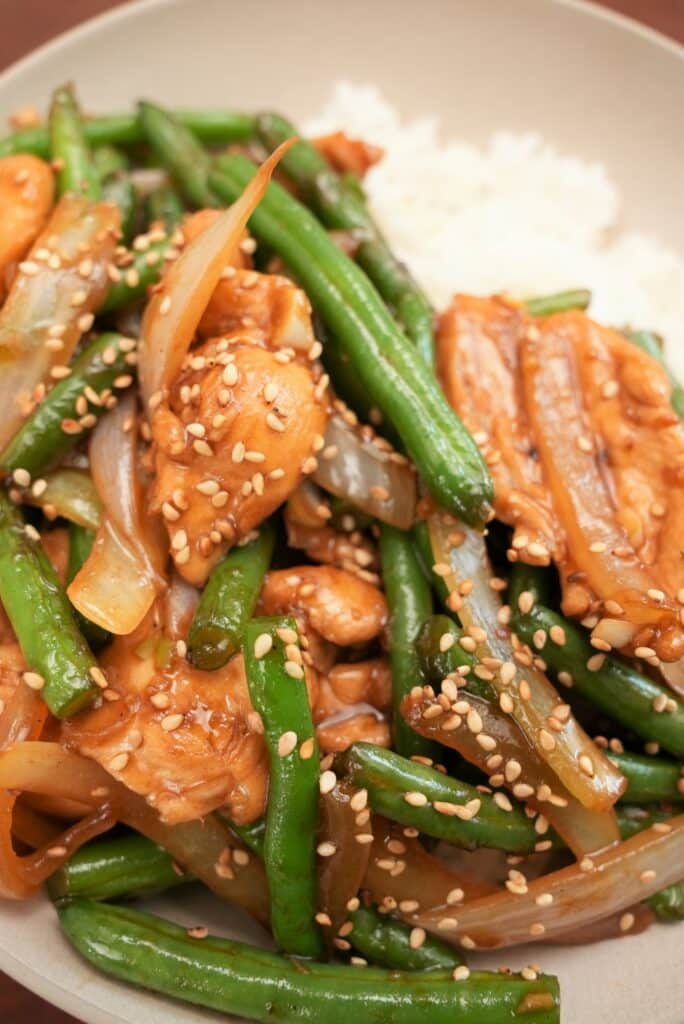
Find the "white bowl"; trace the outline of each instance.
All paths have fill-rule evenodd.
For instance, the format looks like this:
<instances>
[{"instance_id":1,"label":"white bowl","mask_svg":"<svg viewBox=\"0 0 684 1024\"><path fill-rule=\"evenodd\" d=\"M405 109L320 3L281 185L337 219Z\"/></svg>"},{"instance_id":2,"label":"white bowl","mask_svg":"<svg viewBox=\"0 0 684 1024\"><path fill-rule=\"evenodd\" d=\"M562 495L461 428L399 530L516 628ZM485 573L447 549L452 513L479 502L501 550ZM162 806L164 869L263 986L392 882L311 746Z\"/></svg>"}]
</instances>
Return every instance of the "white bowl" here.
<instances>
[{"instance_id":1,"label":"white bowl","mask_svg":"<svg viewBox=\"0 0 684 1024\"><path fill-rule=\"evenodd\" d=\"M338 78L374 82L407 115L437 113L448 131L479 142L498 129L539 131L562 150L604 162L624 197L623 226L647 232L681 253L684 245L684 211L680 191L684 152L680 107L684 96L684 50L656 34L594 6L562 0L348 0L338 5L312 0L262 1L259 5L218 0L146 0L117 9L48 44L0 76L0 117L30 101L43 108L54 85L72 78L87 109L104 112L129 107L137 97L146 96L179 106L208 105L255 109L274 106L300 119L317 112ZM624 1024L682 1024L684 997L680 927L657 926L646 933L585 948L530 947L492 958L472 958L480 963L521 965L535 960L561 977L564 1024L590 1024L611 1019ZM106 980L77 957L60 934L52 907L41 897L28 904L0 904L0 967L20 982L89 1024L197 1022L216 1017ZM256 940L260 929L194 887L154 906L187 924L206 923L215 931Z\"/></svg>"}]
</instances>

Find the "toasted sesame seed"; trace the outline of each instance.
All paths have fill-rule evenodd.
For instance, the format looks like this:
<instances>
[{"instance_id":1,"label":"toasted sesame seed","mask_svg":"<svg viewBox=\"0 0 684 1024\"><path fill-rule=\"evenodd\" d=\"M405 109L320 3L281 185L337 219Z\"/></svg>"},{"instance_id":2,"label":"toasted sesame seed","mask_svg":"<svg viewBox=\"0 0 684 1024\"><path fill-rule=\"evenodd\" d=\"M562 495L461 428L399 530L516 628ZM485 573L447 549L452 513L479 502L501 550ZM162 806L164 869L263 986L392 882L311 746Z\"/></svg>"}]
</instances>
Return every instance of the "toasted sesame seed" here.
<instances>
[{"instance_id":1,"label":"toasted sesame seed","mask_svg":"<svg viewBox=\"0 0 684 1024\"><path fill-rule=\"evenodd\" d=\"M496 792L493 797L494 801L500 809L510 812L514 809L507 795L501 792Z\"/></svg>"},{"instance_id":2,"label":"toasted sesame seed","mask_svg":"<svg viewBox=\"0 0 684 1024\"><path fill-rule=\"evenodd\" d=\"M654 880L656 877L656 871L652 869L646 869L639 874L639 880L643 883L647 883Z\"/></svg>"},{"instance_id":3,"label":"toasted sesame seed","mask_svg":"<svg viewBox=\"0 0 684 1024\"><path fill-rule=\"evenodd\" d=\"M637 658L641 658L646 659L654 657L657 654L653 648L646 646L639 646L635 648L634 653Z\"/></svg>"},{"instance_id":4,"label":"toasted sesame seed","mask_svg":"<svg viewBox=\"0 0 684 1024\"><path fill-rule=\"evenodd\" d=\"M453 969L452 976L455 981L463 981L467 980L470 976L470 969L466 965L462 964Z\"/></svg>"},{"instance_id":5,"label":"toasted sesame seed","mask_svg":"<svg viewBox=\"0 0 684 1024\"><path fill-rule=\"evenodd\" d=\"M519 692L521 699L527 701L531 700L532 695L530 686L527 680L523 679L520 683Z\"/></svg>"},{"instance_id":6,"label":"toasted sesame seed","mask_svg":"<svg viewBox=\"0 0 684 1024\"><path fill-rule=\"evenodd\" d=\"M582 754L578 759L578 763L581 771L589 777L593 777L595 773L594 766L590 756L586 754Z\"/></svg>"},{"instance_id":7,"label":"toasted sesame seed","mask_svg":"<svg viewBox=\"0 0 684 1024\"><path fill-rule=\"evenodd\" d=\"M411 949L418 949L422 947L426 940L427 936L426 931L420 927L416 927L411 930L409 937L409 944Z\"/></svg>"},{"instance_id":8,"label":"toasted sesame seed","mask_svg":"<svg viewBox=\"0 0 684 1024\"><path fill-rule=\"evenodd\" d=\"M538 734L541 747L546 751L550 752L554 750L556 746L556 741L551 733L544 729L540 729Z\"/></svg>"},{"instance_id":9,"label":"toasted sesame seed","mask_svg":"<svg viewBox=\"0 0 684 1024\"><path fill-rule=\"evenodd\" d=\"M587 872L593 870L594 866L594 862L590 856L584 856L579 863L580 870Z\"/></svg>"},{"instance_id":10,"label":"toasted sesame seed","mask_svg":"<svg viewBox=\"0 0 684 1024\"><path fill-rule=\"evenodd\" d=\"M330 841L324 841L317 845L317 852L320 857L331 857L337 852L337 848L336 844Z\"/></svg>"},{"instance_id":11,"label":"toasted sesame seed","mask_svg":"<svg viewBox=\"0 0 684 1024\"><path fill-rule=\"evenodd\" d=\"M294 731L290 730L283 733L279 738L277 747L279 756L284 757L288 756L293 752L297 745L298 740L297 735Z\"/></svg>"},{"instance_id":12,"label":"toasted sesame seed","mask_svg":"<svg viewBox=\"0 0 684 1024\"><path fill-rule=\"evenodd\" d=\"M161 727L163 731L168 732L174 731L182 725L184 718L183 714L179 713L176 713L165 716L161 721Z\"/></svg>"},{"instance_id":13,"label":"toasted sesame seed","mask_svg":"<svg viewBox=\"0 0 684 1024\"><path fill-rule=\"evenodd\" d=\"M268 633L263 633L258 635L254 643L254 654L255 658L259 659L263 657L272 650L273 642L272 636Z\"/></svg>"},{"instance_id":14,"label":"toasted sesame seed","mask_svg":"<svg viewBox=\"0 0 684 1024\"><path fill-rule=\"evenodd\" d=\"M89 674L98 687L105 689L108 685L108 681L102 669L97 666L91 666L89 670Z\"/></svg>"},{"instance_id":15,"label":"toasted sesame seed","mask_svg":"<svg viewBox=\"0 0 684 1024\"><path fill-rule=\"evenodd\" d=\"M38 673L31 671L25 671L22 675L23 682L31 689L35 691L39 691L43 689L45 682L43 676Z\"/></svg>"},{"instance_id":16,"label":"toasted sesame seed","mask_svg":"<svg viewBox=\"0 0 684 1024\"><path fill-rule=\"evenodd\" d=\"M666 596L662 590L654 588L647 589L647 596L652 600L659 603L664 601Z\"/></svg>"},{"instance_id":17,"label":"toasted sesame seed","mask_svg":"<svg viewBox=\"0 0 684 1024\"><path fill-rule=\"evenodd\" d=\"M129 761L129 752L124 751L115 755L109 762L109 770L112 772L118 772L124 770Z\"/></svg>"},{"instance_id":18,"label":"toasted sesame seed","mask_svg":"<svg viewBox=\"0 0 684 1024\"><path fill-rule=\"evenodd\" d=\"M355 812L359 812L366 808L368 800L368 794L366 789L360 789L354 793L350 800L350 808Z\"/></svg>"},{"instance_id":19,"label":"toasted sesame seed","mask_svg":"<svg viewBox=\"0 0 684 1024\"><path fill-rule=\"evenodd\" d=\"M320 774L319 784L320 792L324 795L331 792L335 787L337 783L337 775L331 770L326 770Z\"/></svg>"},{"instance_id":20,"label":"toasted sesame seed","mask_svg":"<svg viewBox=\"0 0 684 1024\"><path fill-rule=\"evenodd\" d=\"M522 591L518 598L518 609L523 614L528 614L532 609L534 605L534 594L529 591Z\"/></svg>"},{"instance_id":21,"label":"toasted sesame seed","mask_svg":"<svg viewBox=\"0 0 684 1024\"><path fill-rule=\"evenodd\" d=\"M313 737L309 737L300 745L299 755L302 760L309 760L313 755L315 748L315 742Z\"/></svg>"},{"instance_id":22,"label":"toasted sesame seed","mask_svg":"<svg viewBox=\"0 0 684 1024\"><path fill-rule=\"evenodd\" d=\"M404 801L411 806L416 807L423 807L429 802L425 794L418 792L408 792L404 794Z\"/></svg>"},{"instance_id":23,"label":"toasted sesame seed","mask_svg":"<svg viewBox=\"0 0 684 1024\"><path fill-rule=\"evenodd\" d=\"M284 664L284 670L291 678L298 679L302 679L304 676L304 671L301 665L296 662L288 659Z\"/></svg>"},{"instance_id":24,"label":"toasted sesame seed","mask_svg":"<svg viewBox=\"0 0 684 1024\"><path fill-rule=\"evenodd\" d=\"M619 923L619 927L621 932L626 932L630 930L633 926L635 922L635 918L634 914L628 912L620 916Z\"/></svg>"},{"instance_id":25,"label":"toasted sesame seed","mask_svg":"<svg viewBox=\"0 0 684 1024\"><path fill-rule=\"evenodd\" d=\"M535 899L535 903L539 906L545 907L550 906L553 902L553 894L546 892L538 895Z\"/></svg>"},{"instance_id":26,"label":"toasted sesame seed","mask_svg":"<svg viewBox=\"0 0 684 1024\"><path fill-rule=\"evenodd\" d=\"M534 789L532 786L526 783L517 783L513 788L513 794L519 799L523 800L528 798L533 795Z\"/></svg>"},{"instance_id":27,"label":"toasted sesame seed","mask_svg":"<svg viewBox=\"0 0 684 1024\"><path fill-rule=\"evenodd\" d=\"M530 925L529 931L531 935L535 936L539 936L544 934L546 930L544 924L540 922L535 922Z\"/></svg>"}]
</instances>

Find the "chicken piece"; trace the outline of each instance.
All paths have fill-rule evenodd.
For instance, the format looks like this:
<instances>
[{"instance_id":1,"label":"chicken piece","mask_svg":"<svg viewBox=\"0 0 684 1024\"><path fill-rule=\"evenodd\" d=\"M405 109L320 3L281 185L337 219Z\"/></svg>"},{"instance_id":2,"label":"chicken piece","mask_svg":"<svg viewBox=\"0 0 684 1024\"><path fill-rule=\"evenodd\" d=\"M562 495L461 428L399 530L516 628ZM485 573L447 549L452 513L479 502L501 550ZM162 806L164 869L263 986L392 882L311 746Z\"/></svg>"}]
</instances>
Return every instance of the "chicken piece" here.
<instances>
[{"instance_id":1,"label":"chicken piece","mask_svg":"<svg viewBox=\"0 0 684 1024\"><path fill-rule=\"evenodd\" d=\"M326 379L318 380L315 365L294 360L286 351L273 352L243 333L229 338L213 339L192 350L165 403L156 408L152 422L153 458L156 476L151 488L150 511L162 514L169 533L173 558L179 573L191 584L201 587L223 554L273 512L316 466L315 454L322 447L327 415Z\"/></svg>"},{"instance_id":2,"label":"chicken piece","mask_svg":"<svg viewBox=\"0 0 684 1024\"><path fill-rule=\"evenodd\" d=\"M381 581L377 573L379 566L379 558L374 544L358 530L346 533L326 525L331 513L327 502L317 499L317 489L313 487L313 495L306 484L294 491L288 500L284 513L288 546L303 550L312 561L331 565L355 573L375 585Z\"/></svg>"},{"instance_id":3,"label":"chicken piece","mask_svg":"<svg viewBox=\"0 0 684 1024\"><path fill-rule=\"evenodd\" d=\"M66 745L95 760L131 790L144 796L167 824L197 819L224 805L234 822L245 825L264 811L269 779L268 762L260 720L251 705L242 655L237 655L218 671L201 672L171 650L167 639L150 627L150 619L134 634L116 639L102 654L101 663L110 684L101 706L78 715L62 727ZM155 661L168 656L168 663L160 669Z\"/></svg>"},{"instance_id":4,"label":"chicken piece","mask_svg":"<svg viewBox=\"0 0 684 1024\"><path fill-rule=\"evenodd\" d=\"M520 359L526 402L544 474L565 537L568 555L600 602L599 614L631 624L634 630L615 630L616 646L623 646L626 638L632 647L651 647L665 661L678 661L684 654L684 637L677 597L684 584L681 533L684 522L684 432L669 402L670 386L664 371L655 361L616 332L599 326L582 313L570 312L549 317L528 329L520 342Z\"/></svg>"},{"instance_id":5,"label":"chicken piece","mask_svg":"<svg viewBox=\"0 0 684 1024\"><path fill-rule=\"evenodd\" d=\"M188 245L197 237L213 224L222 210L211 208L205 208L188 215L183 219L180 229L183 244ZM247 269L251 268L252 262L250 254L255 244L246 231L242 235L237 248L230 262L230 266L234 268Z\"/></svg>"},{"instance_id":6,"label":"chicken piece","mask_svg":"<svg viewBox=\"0 0 684 1024\"><path fill-rule=\"evenodd\" d=\"M496 514L515 529L510 557L530 562L556 561L563 586L563 608L567 615L590 616L599 624L595 635L616 647L651 648L665 661L678 661L684 651L684 637L677 598L684 584L681 538L684 527L684 432L670 405L670 386L664 371L655 361L615 331L597 325L581 312L569 312L534 321L505 300L457 296L440 324L438 365L447 396L482 445L494 479Z\"/></svg>"},{"instance_id":7,"label":"chicken piece","mask_svg":"<svg viewBox=\"0 0 684 1024\"><path fill-rule=\"evenodd\" d=\"M392 690L391 670L386 658L380 657L352 663L339 663L332 667L326 676L320 677L315 703L311 703L315 724L325 723L327 719L334 718L343 712L348 716L351 708L359 713L369 713L380 712L379 718L390 709Z\"/></svg>"},{"instance_id":8,"label":"chicken piece","mask_svg":"<svg viewBox=\"0 0 684 1024\"><path fill-rule=\"evenodd\" d=\"M564 556L564 542L542 474L537 451L526 410L519 364L518 343L527 321L520 309L500 297L486 298L456 295L449 309L440 319L438 333L438 374L447 399L459 413L480 447L494 481L496 516L514 528L512 548L524 562L547 565L553 556L557 561Z\"/></svg>"},{"instance_id":9,"label":"chicken piece","mask_svg":"<svg viewBox=\"0 0 684 1024\"><path fill-rule=\"evenodd\" d=\"M9 286L16 264L26 253L43 228L52 206L54 195L54 178L50 165L37 157L25 153L0 158L0 207L2 214L0 221L0 301Z\"/></svg>"},{"instance_id":10,"label":"chicken piece","mask_svg":"<svg viewBox=\"0 0 684 1024\"><path fill-rule=\"evenodd\" d=\"M316 730L317 741L321 752L325 754L341 752L357 742L367 742L385 748L391 748L391 731L389 723L384 718L368 713L342 715L325 722L318 726Z\"/></svg>"},{"instance_id":11,"label":"chicken piece","mask_svg":"<svg viewBox=\"0 0 684 1024\"><path fill-rule=\"evenodd\" d=\"M288 347L306 356L316 341L311 320L311 307L306 294L288 278L275 274L260 274L253 270L228 267L216 287L198 328L200 338L215 337L248 330L251 335L275 348Z\"/></svg>"},{"instance_id":12,"label":"chicken piece","mask_svg":"<svg viewBox=\"0 0 684 1024\"><path fill-rule=\"evenodd\" d=\"M388 612L384 595L377 587L349 572L329 566L301 566L290 569L272 571L266 576L259 601L260 615L290 614L305 619L305 632L312 630L329 643L342 647L365 643L378 636L387 622Z\"/></svg>"},{"instance_id":13,"label":"chicken piece","mask_svg":"<svg viewBox=\"0 0 684 1024\"><path fill-rule=\"evenodd\" d=\"M381 160L384 155L384 150L380 147L357 139L351 138L342 130L313 139L313 144L316 148L328 161L334 169L342 173L350 171L363 178L369 169Z\"/></svg>"}]
</instances>

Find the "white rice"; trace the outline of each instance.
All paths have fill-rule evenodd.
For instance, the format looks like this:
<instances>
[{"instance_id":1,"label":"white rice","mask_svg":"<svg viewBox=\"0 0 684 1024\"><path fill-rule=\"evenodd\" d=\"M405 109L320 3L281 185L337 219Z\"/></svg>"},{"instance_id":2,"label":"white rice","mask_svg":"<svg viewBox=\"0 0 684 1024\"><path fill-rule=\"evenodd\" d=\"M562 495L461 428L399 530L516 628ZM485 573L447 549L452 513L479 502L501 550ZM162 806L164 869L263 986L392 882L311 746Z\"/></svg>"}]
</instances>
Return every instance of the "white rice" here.
<instances>
[{"instance_id":1,"label":"white rice","mask_svg":"<svg viewBox=\"0 0 684 1024\"><path fill-rule=\"evenodd\" d=\"M340 129L385 147L385 158L370 171L364 183L375 215L393 248L408 265L438 308L445 308L455 290L483 294L505 291L519 298L577 287L592 289L591 315L606 323L656 329L667 339L670 363L684 377L684 261L648 235L616 231L621 197L601 163L588 163L554 149L537 134L496 133L482 149L462 140L442 141L437 117L405 122L375 86L340 83L319 116L304 126L305 134L316 135Z\"/></svg>"}]
</instances>

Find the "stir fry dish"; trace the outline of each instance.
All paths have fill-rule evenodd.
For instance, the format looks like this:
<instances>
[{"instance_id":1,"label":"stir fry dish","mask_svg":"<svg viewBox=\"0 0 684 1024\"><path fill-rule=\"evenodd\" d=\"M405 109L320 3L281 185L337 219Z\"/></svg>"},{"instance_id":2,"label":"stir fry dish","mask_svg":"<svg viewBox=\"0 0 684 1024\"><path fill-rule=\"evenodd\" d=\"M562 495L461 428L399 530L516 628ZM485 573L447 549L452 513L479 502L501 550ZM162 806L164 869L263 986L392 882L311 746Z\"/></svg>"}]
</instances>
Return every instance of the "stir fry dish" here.
<instances>
[{"instance_id":1,"label":"stir fry dish","mask_svg":"<svg viewBox=\"0 0 684 1024\"><path fill-rule=\"evenodd\" d=\"M648 331L593 322L584 289L530 299L456 294L448 310L436 311L388 246L368 209L362 177L383 152L341 133L306 142L283 117L215 111L173 112L142 101L134 113L86 119L69 85L55 91L48 120L0 140L0 602L0 894L26 900L46 885L66 938L96 968L125 982L253 1021L349 1021L554 1024L560 1020L559 982L533 963L514 973L503 950L530 942L570 944L622 938L684 915L684 431L684 392L664 367L660 339ZM138 898L193 884L249 914L272 934L271 951L209 935L201 920L188 930L137 908ZM502 949L499 971L477 969L477 953Z\"/></svg>"}]
</instances>

